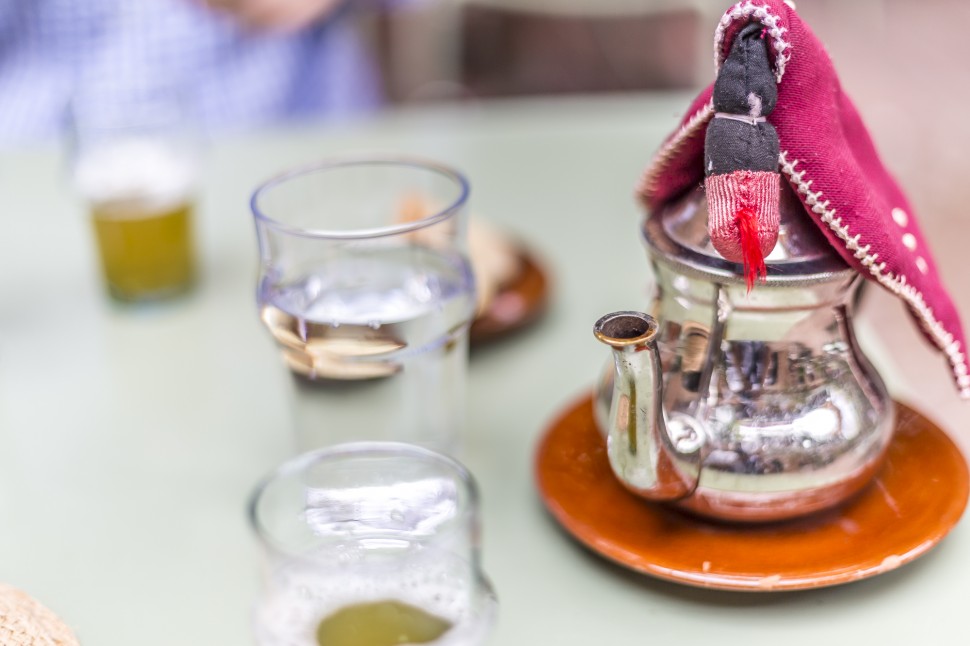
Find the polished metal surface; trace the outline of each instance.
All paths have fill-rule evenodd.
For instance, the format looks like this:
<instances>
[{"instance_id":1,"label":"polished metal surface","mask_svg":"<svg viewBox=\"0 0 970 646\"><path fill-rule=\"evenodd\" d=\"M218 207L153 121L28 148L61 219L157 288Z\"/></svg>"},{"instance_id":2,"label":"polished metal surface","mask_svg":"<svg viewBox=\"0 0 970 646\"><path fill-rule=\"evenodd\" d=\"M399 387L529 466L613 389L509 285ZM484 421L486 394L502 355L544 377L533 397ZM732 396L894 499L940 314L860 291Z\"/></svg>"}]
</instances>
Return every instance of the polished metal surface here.
<instances>
[{"instance_id":1,"label":"polished metal surface","mask_svg":"<svg viewBox=\"0 0 970 646\"><path fill-rule=\"evenodd\" d=\"M627 487L645 498L670 501L700 514L727 520L766 521L796 517L836 505L863 487L875 473L887 448L893 428L893 408L885 386L857 345L852 326L852 296L862 278L844 265L822 238L823 247L790 216L787 234L780 237L778 260L770 260L768 281L748 293L742 279L723 260L708 256L695 219L703 209L695 195L653 215L644 230L657 285L651 316L625 312L602 318L595 329L598 338L613 347L614 359L597 386L595 418L608 439L610 461L617 476ZM603 337L603 322L617 318L657 329L634 349ZM664 477L690 482L684 475L700 469L693 487L671 488ZM653 235L662 227L678 238ZM630 443L633 423L639 442Z\"/></svg>"},{"instance_id":2,"label":"polished metal surface","mask_svg":"<svg viewBox=\"0 0 970 646\"><path fill-rule=\"evenodd\" d=\"M705 278L712 281L731 283L744 281L741 265L723 259L711 244L708 228L708 209L703 189L698 188L654 213L645 220L642 232L645 243L651 255L677 267L679 272ZM854 273L837 254L824 236L809 219L798 199L783 181L780 197L780 220L778 242L766 259L769 279L764 287L792 286L823 281L838 273Z\"/></svg>"},{"instance_id":3,"label":"polished metal surface","mask_svg":"<svg viewBox=\"0 0 970 646\"><path fill-rule=\"evenodd\" d=\"M594 325L594 336L613 349L614 361L615 404L609 410L608 456L611 466L625 486L642 496L661 501L682 498L691 494L697 486L700 475L702 437L687 425L673 425L675 429L688 433L671 433L664 421L661 407L650 405L663 397L659 356L655 350L655 339L659 328L655 319L639 312L616 312L603 317Z\"/></svg>"}]
</instances>

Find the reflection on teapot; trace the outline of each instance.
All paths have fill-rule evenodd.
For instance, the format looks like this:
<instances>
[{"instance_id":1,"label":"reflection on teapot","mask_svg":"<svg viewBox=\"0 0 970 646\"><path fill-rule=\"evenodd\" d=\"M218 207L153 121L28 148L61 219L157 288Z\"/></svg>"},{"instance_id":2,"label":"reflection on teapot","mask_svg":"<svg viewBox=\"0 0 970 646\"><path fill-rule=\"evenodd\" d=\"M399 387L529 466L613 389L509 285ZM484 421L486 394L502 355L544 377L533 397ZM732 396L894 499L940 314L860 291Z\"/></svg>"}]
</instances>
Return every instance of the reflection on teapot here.
<instances>
[{"instance_id":1,"label":"reflection on teapot","mask_svg":"<svg viewBox=\"0 0 970 646\"><path fill-rule=\"evenodd\" d=\"M595 337L611 347L614 361L601 378L594 401L596 420L607 441L609 460L616 477L631 491L649 500L670 502L701 515L736 521L769 521L796 517L839 504L867 485L879 467L893 432L893 406L883 383L857 345L852 323L852 297L862 279L838 257L812 223L806 221L796 197L785 187L782 194L779 242L768 258L768 280L748 293L739 267L721 258L712 248L707 230L707 203L700 189L652 213L642 229L656 280L657 291L651 315L635 312L616 312L602 317L594 326Z\"/></svg>"}]
</instances>

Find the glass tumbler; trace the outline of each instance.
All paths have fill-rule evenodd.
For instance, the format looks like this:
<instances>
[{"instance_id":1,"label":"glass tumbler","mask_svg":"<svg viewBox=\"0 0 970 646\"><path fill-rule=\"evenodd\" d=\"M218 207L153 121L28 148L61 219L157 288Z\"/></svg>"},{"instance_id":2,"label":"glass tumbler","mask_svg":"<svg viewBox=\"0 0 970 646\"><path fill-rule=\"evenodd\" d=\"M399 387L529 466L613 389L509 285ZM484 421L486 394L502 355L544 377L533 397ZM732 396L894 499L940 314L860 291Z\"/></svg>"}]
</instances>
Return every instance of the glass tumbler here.
<instances>
[{"instance_id":1,"label":"glass tumbler","mask_svg":"<svg viewBox=\"0 0 970 646\"><path fill-rule=\"evenodd\" d=\"M74 183L90 213L102 269L109 294L118 301L133 302L157 300L190 290L196 278L196 254L193 237L193 225L198 179L199 138L176 94L164 91L99 92L92 89L74 96L71 113Z\"/></svg>"},{"instance_id":2,"label":"glass tumbler","mask_svg":"<svg viewBox=\"0 0 970 646\"><path fill-rule=\"evenodd\" d=\"M326 162L288 172L260 186L251 198L261 258L257 296L260 318L272 335L293 378L293 404L298 449L305 450L348 441L371 440L408 442L452 453L463 423L469 328L476 308L474 282L467 255L465 208L469 185L460 174L436 163L409 159L369 159Z\"/></svg>"},{"instance_id":3,"label":"glass tumbler","mask_svg":"<svg viewBox=\"0 0 970 646\"><path fill-rule=\"evenodd\" d=\"M445 646L474 646L483 643L495 618L496 598L480 567L478 491L469 472L453 459L410 444L371 442L346 444L310 452L288 462L257 487L250 504L250 520L265 554L264 585L254 611L254 629L259 646L389 646L400 643Z\"/></svg>"}]
</instances>

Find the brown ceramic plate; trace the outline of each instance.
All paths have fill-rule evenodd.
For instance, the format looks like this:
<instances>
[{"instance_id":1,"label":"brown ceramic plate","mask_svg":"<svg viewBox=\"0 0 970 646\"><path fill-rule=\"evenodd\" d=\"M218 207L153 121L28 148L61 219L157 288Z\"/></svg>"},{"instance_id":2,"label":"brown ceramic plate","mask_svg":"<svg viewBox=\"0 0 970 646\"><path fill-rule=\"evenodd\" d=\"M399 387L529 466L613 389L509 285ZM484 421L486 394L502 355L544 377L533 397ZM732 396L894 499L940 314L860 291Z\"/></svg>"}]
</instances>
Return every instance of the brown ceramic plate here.
<instances>
[{"instance_id":1,"label":"brown ceramic plate","mask_svg":"<svg viewBox=\"0 0 970 646\"><path fill-rule=\"evenodd\" d=\"M513 278L502 284L486 308L474 321L470 330L470 343L475 346L505 337L535 322L545 311L548 301L550 282L545 271L536 259L525 247L519 246L517 250L520 269Z\"/></svg>"},{"instance_id":2,"label":"brown ceramic plate","mask_svg":"<svg viewBox=\"0 0 970 646\"><path fill-rule=\"evenodd\" d=\"M637 498L622 487L610 471L603 441L593 421L591 399L585 398L569 407L548 429L539 444L535 466L539 492L549 511L568 533L595 552L629 568L659 578L700 587L754 591L807 589L847 583L890 571L921 556L937 544L959 520L968 498L968 471L959 449L937 426L912 409L897 403L897 428L886 463L874 482L853 500L838 509L796 521L766 525L731 525L702 520Z\"/></svg>"}]
</instances>

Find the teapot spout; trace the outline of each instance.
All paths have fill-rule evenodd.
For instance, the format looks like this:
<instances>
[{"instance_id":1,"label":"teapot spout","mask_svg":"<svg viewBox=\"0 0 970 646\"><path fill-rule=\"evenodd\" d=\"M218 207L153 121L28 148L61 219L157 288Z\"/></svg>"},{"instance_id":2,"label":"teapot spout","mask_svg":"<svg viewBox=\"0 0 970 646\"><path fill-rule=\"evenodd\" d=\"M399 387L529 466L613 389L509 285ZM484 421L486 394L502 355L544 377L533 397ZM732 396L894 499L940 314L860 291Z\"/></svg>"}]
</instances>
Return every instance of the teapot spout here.
<instances>
[{"instance_id":1,"label":"teapot spout","mask_svg":"<svg viewBox=\"0 0 970 646\"><path fill-rule=\"evenodd\" d=\"M639 496L656 501L673 501L690 496L698 485L704 439L701 430L688 423L667 424L663 409L663 390L660 359L655 340L659 327L655 318L641 312L621 311L602 316L594 326L594 337L611 348L615 367L613 393L607 429L607 451L612 470L624 485Z\"/></svg>"}]
</instances>

